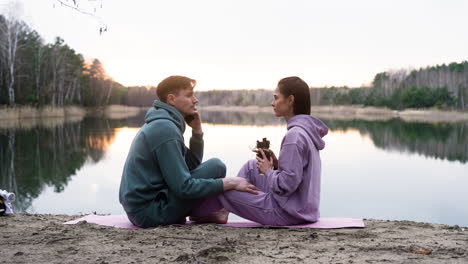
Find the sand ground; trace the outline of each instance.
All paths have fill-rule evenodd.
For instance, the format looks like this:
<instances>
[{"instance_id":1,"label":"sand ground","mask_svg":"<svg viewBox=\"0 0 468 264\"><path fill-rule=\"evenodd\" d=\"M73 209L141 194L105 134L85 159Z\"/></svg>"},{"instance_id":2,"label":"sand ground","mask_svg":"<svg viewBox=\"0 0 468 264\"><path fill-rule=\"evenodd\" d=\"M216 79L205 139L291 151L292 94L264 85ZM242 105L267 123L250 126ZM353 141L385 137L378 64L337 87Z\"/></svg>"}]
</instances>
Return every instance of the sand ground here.
<instances>
[{"instance_id":1,"label":"sand ground","mask_svg":"<svg viewBox=\"0 0 468 264\"><path fill-rule=\"evenodd\" d=\"M366 228L325 230L309 229L244 228L221 227L214 225L172 226L143 230L131 230L100 226L83 222L71 227L62 223L80 216L16 214L0 217L0 263L193 263L374 263L468 263L468 228L453 226L401 221L365 220Z\"/></svg>"}]
</instances>

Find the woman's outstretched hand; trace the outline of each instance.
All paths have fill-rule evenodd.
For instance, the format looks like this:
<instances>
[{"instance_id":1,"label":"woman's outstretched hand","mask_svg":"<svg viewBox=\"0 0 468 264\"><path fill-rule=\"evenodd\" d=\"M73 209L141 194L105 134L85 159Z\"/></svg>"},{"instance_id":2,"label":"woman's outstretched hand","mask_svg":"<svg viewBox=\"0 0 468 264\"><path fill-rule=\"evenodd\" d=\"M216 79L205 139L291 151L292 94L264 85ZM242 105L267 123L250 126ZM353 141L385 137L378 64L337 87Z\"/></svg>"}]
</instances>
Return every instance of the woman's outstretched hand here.
<instances>
[{"instance_id":1,"label":"woman's outstretched hand","mask_svg":"<svg viewBox=\"0 0 468 264\"><path fill-rule=\"evenodd\" d=\"M271 157L270 155L270 160L268 160L263 150L264 149L259 148L258 150L261 154L262 157L256 157L257 161L257 167L261 173L266 174L267 171L274 168L273 164L274 164L273 158L274 154Z\"/></svg>"},{"instance_id":2,"label":"woman's outstretched hand","mask_svg":"<svg viewBox=\"0 0 468 264\"><path fill-rule=\"evenodd\" d=\"M224 191L233 190L241 191L242 192L246 192L254 194L258 194L258 188L255 186L249 183L245 178L237 177L228 177L223 179L223 181Z\"/></svg>"}]
</instances>

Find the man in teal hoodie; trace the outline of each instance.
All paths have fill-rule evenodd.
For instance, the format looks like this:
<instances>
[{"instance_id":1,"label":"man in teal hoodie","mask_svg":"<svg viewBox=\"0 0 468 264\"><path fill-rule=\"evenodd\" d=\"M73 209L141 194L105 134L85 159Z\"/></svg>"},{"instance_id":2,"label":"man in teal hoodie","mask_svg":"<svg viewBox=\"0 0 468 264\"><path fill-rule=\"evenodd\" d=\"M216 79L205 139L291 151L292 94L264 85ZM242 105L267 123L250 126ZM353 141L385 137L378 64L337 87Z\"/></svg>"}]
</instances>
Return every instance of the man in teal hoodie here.
<instances>
[{"instance_id":1,"label":"man in teal hoodie","mask_svg":"<svg viewBox=\"0 0 468 264\"><path fill-rule=\"evenodd\" d=\"M216 158L211 159L202 163L204 142L201 121L196 105L198 101L194 94L195 80L181 76L170 76L162 81L157 88L158 98L146 115L144 124L134 138L124 167L120 186L119 199L130 221L135 225L141 227L151 227L170 224L183 223L194 207L203 198L216 195L228 190L236 190L257 194L256 187L243 178L237 177L224 178L226 173L226 168L223 162ZM183 137L186 122L192 129L192 135L189 148L185 146Z\"/></svg>"}]
</instances>

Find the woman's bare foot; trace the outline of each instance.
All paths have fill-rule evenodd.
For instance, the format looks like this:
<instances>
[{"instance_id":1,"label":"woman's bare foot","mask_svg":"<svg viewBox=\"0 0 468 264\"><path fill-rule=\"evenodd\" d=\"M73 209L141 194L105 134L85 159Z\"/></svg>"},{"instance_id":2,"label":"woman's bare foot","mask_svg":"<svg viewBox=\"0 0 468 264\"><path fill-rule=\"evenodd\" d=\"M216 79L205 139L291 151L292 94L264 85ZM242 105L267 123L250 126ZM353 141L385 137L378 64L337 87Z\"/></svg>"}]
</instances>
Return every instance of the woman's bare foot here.
<instances>
[{"instance_id":1,"label":"woman's bare foot","mask_svg":"<svg viewBox=\"0 0 468 264\"><path fill-rule=\"evenodd\" d=\"M189 216L190 221L193 221L199 223L209 223L226 224L228 219L229 211L227 211L226 209L222 209L218 211L206 216L198 217Z\"/></svg>"}]
</instances>

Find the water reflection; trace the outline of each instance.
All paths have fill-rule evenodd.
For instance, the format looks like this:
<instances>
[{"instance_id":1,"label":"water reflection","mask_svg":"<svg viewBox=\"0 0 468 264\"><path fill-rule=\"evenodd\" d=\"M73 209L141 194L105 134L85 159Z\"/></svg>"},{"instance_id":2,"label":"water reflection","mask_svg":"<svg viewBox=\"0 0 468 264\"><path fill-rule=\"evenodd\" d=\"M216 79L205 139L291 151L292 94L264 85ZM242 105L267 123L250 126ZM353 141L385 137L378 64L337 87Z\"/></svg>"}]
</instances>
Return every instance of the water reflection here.
<instances>
[{"instance_id":1,"label":"water reflection","mask_svg":"<svg viewBox=\"0 0 468 264\"><path fill-rule=\"evenodd\" d=\"M120 120L89 118L79 121L29 126L0 128L0 188L15 192L18 198L14 205L16 210L31 212L35 200L41 200L39 212L66 213L62 211L53 211L42 204L65 203L73 203L81 195L85 195L89 204L98 203L87 191L94 190L98 199L113 199L101 203L104 208L111 207L121 210L116 199L121 169L132 138L137 128L143 124L145 111L134 117ZM450 163L456 162L466 165L468 158L468 123L411 123L396 119L386 121L342 120L323 119L332 132L328 139L328 154L324 152L324 167L330 182L324 181L324 190L334 190L323 196L335 194L338 189L331 180L335 176L337 183L342 185L343 179L339 177L347 172L333 171L344 167L348 172L351 165L345 162L349 158L349 152L345 152L345 142L353 140L353 148L358 148L362 144L362 154L352 164L373 159L364 155L379 156L386 161L395 156L385 156L375 151L375 147L397 155L398 159L393 165L399 166L403 163L415 163L414 159L406 162L407 158L400 155L394 151L420 154L425 157L436 158L446 162L440 168L448 168L446 173L450 174ZM285 131L285 122L269 113L202 112L202 120L206 125L207 143L205 157L221 157L228 165L230 175L234 175L250 154L247 146L256 140L267 135L278 148ZM364 182L381 181L385 179L372 176L381 174L381 168L376 168ZM72 193L70 200L63 200L54 195L67 191ZM349 183L338 193L344 193L355 180L357 175L348 175ZM77 204L83 211L73 208L67 213L90 212L83 204ZM87 177L85 191L83 182L70 184L75 177ZM422 159L419 166L425 167L436 163ZM362 191L371 194L373 190L380 190L377 183L371 188ZM325 208L334 208L331 204L324 203ZM367 170L371 171L373 164L367 164ZM127 130L117 129L124 127L136 128ZM395 171L394 175L401 175L403 171ZM112 151L113 158L105 158ZM118 130L121 137L115 141ZM344 166L337 166L343 160ZM434 180L434 186L441 185ZM328 201L337 200L331 196ZM119 213L119 210L105 213ZM366 139L360 143L359 137ZM235 139L226 141L226 137ZM365 207L361 216L365 216ZM330 216L337 214L331 211ZM86 167L85 172L79 171ZM101 190L106 185L106 191ZM326 156L333 153L333 157ZM360 169L359 173L366 171ZM342 134L339 138L335 135Z\"/></svg>"},{"instance_id":2,"label":"water reflection","mask_svg":"<svg viewBox=\"0 0 468 264\"><path fill-rule=\"evenodd\" d=\"M356 129L363 135L369 135L376 146L386 150L397 150L401 152L407 152L420 154L429 157L452 161L458 161L465 164L468 160L468 123L411 123L403 121L399 118L386 121L376 121L354 120L349 121L335 120L323 120L332 130L338 130L345 131L349 129Z\"/></svg>"},{"instance_id":3,"label":"water reflection","mask_svg":"<svg viewBox=\"0 0 468 264\"><path fill-rule=\"evenodd\" d=\"M468 123L439 123L407 122L397 118L391 120L381 121L351 120L342 120L322 119L329 127L333 131L346 131L350 129L356 129L363 135L369 135L376 146L385 150L415 153L444 160L458 161L465 164L468 160ZM202 116L204 121L208 123L219 124L248 125L254 125L258 126L276 124L285 124L284 120L276 118L272 113L259 113L219 112L203 112Z\"/></svg>"},{"instance_id":4,"label":"water reflection","mask_svg":"<svg viewBox=\"0 0 468 264\"><path fill-rule=\"evenodd\" d=\"M31 127L24 129L9 128L0 130L0 187L16 193L18 198L15 204L15 209L22 212L29 207L34 199L39 196L45 186L53 186L55 192L60 192L64 190L72 175L88 161L94 163L99 162L105 154L106 149L110 146L114 138L113 127L118 126L120 122L116 121L92 119L86 119L81 122L72 123L68 122L62 124Z\"/></svg>"}]
</instances>

